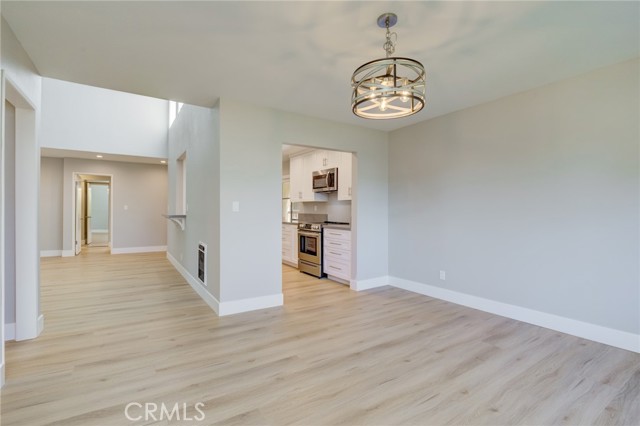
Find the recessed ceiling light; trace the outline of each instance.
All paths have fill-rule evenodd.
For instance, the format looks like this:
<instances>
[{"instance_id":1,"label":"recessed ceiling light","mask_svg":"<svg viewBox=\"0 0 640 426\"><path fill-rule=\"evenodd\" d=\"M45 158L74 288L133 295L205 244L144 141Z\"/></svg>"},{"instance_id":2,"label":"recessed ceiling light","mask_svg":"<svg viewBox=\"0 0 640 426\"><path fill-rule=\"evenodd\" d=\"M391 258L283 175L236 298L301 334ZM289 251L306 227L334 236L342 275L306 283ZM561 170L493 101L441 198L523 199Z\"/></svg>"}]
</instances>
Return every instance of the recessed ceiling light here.
<instances>
[{"instance_id":1,"label":"recessed ceiling light","mask_svg":"<svg viewBox=\"0 0 640 426\"><path fill-rule=\"evenodd\" d=\"M166 164L166 160L162 160L160 161L162 164Z\"/></svg>"},{"instance_id":2,"label":"recessed ceiling light","mask_svg":"<svg viewBox=\"0 0 640 426\"><path fill-rule=\"evenodd\" d=\"M98 154L98 155L95 156L98 158L103 158L103 156Z\"/></svg>"}]
</instances>

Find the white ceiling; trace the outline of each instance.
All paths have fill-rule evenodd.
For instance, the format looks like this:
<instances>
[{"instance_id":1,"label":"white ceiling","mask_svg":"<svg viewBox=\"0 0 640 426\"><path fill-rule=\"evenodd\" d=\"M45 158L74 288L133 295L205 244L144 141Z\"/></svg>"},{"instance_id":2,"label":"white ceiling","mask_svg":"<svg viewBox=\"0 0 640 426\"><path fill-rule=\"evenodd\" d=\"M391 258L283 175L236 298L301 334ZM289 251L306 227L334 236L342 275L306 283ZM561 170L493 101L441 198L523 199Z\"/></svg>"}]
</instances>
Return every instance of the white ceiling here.
<instances>
[{"instance_id":1,"label":"white ceiling","mask_svg":"<svg viewBox=\"0 0 640 426\"><path fill-rule=\"evenodd\" d=\"M225 97L313 116L385 130L391 130L639 56L639 2L375 2L345 1L321 2L14 2L3 0L1 12L43 76L204 106L212 106L217 98ZM396 55L415 58L426 65L428 76L428 106L416 116L397 120L371 121L354 117L350 110L350 77L355 68L367 61L383 56L384 31L375 25L377 16L390 10L399 16Z\"/></svg>"}]
</instances>

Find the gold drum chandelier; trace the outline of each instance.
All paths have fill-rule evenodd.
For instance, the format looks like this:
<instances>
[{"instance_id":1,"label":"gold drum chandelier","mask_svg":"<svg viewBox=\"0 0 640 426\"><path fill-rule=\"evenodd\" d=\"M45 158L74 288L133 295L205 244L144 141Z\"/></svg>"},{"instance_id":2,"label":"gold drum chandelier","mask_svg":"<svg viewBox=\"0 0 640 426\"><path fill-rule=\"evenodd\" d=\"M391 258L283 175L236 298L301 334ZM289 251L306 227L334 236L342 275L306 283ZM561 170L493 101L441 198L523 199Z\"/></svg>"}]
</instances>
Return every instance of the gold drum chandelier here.
<instances>
[{"instance_id":1,"label":"gold drum chandelier","mask_svg":"<svg viewBox=\"0 0 640 426\"><path fill-rule=\"evenodd\" d=\"M423 65L418 61L408 58L391 56L395 51L395 44L397 40L397 34L388 30L397 23L397 16L392 13L385 13L377 19L378 26L386 29L386 40L383 46L387 57L365 63L355 70L352 77L352 111L357 116L370 119L393 119L408 116L416 113L423 109L425 103L426 73Z\"/></svg>"}]
</instances>

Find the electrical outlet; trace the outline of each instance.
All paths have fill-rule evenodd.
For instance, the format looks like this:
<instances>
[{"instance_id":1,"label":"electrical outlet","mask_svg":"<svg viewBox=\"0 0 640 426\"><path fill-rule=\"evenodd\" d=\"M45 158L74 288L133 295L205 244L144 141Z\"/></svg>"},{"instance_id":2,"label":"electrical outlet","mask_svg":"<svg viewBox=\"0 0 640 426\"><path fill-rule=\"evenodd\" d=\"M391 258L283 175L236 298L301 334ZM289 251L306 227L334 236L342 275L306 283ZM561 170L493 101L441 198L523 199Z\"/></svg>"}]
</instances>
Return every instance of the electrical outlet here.
<instances>
[{"instance_id":1,"label":"electrical outlet","mask_svg":"<svg viewBox=\"0 0 640 426\"><path fill-rule=\"evenodd\" d=\"M446 279L446 272L442 270L439 271L439 276L440 280L445 281Z\"/></svg>"}]
</instances>

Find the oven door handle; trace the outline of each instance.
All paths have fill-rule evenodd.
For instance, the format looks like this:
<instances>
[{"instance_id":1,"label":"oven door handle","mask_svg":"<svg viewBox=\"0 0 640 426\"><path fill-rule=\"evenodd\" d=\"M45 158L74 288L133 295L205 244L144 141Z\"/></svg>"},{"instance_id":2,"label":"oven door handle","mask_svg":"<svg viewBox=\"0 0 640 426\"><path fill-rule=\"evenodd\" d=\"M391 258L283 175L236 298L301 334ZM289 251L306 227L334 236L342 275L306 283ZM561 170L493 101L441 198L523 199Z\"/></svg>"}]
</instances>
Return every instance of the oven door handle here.
<instances>
[{"instance_id":1,"label":"oven door handle","mask_svg":"<svg viewBox=\"0 0 640 426\"><path fill-rule=\"evenodd\" d=\"M319 238L321 234L318 232L308 232L298 231L298 235L300 236L317 237Z\"/></svg>"}]
</instances>

